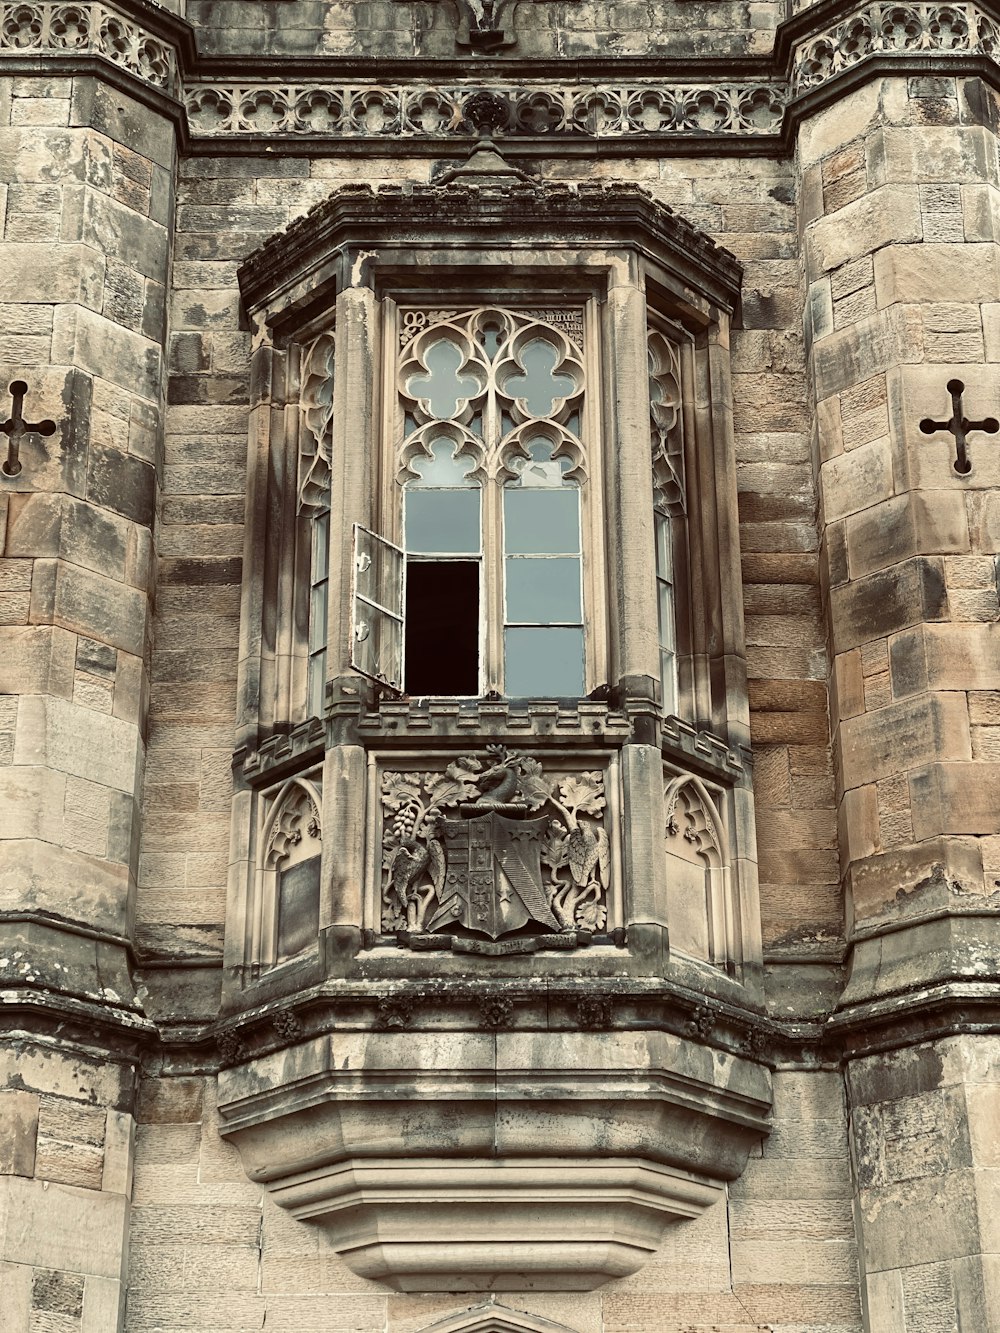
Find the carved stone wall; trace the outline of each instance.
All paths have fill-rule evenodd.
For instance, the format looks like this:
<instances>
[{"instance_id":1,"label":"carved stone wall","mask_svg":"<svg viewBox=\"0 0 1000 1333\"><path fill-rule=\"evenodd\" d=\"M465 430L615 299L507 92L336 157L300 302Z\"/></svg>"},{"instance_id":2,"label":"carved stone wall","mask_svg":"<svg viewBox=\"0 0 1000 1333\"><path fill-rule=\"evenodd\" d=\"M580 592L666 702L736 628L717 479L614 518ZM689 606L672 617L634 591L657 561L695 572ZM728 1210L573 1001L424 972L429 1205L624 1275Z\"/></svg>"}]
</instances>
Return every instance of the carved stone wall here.
<instances>
[{"instance_id":1,"label":"carved stone wall","mask_svg":"<svg viewBox=\"0 0 1000 1333\"><path fill-rule=\"evenodd\" d=\"M21 442L22 474L0 476L0 965L0 1306L4 1328L129 1333L262 1327L681 1333L693 1328L870 1333L995 1328L996 902L1000 864L996 559L1000 549L997 437L969 429L970 475L954 473L954 434L918 426L948 416L947 382L960 379L969 421L998 416L997 12L990 3L467 3L463 0L3 2L0 11L0 430L13 381L28 382L25 413L58 426ZM652 713L622 711L616 695L528 709L508 700L441 704L427 745L427 711L412 700L330 696L326 718L298 713L307 643L296 516L347 512L337 454L371 424L370 381L385 393L375 329L372 245L357 244L303 278L287 320L252 322L241 302L236 267L343 183L376 190L384 214L462 162L485 131L512 167L586 203L609 183L636 182L677 217L732 251L743 267L738 316L724 338L682 337L686 301L662 302L650 328L615 296L606 320L638 359L650 352L651 395L606 371L608 420L643 445L621 487L625 500L650 484L677 534L697 534L716 484L738 490L739 571L724 596L745 629L745 665L707 620L687 697L749 696L754 779L736 734L715 739L680 710L645 768L628 742ZM475 1237L486 1184L501 1216L496 1150L522 1150L513 1240L582 1179L544 1161L581 1157L594 1189L566 1245L590 1241L590 1291L541 1291L522 1268L463 1292L452 1257ZM482 930L433 918L449 903L447 838L430 836L433 820L487 832L490 885L513 831L540 820L516 927ZM409 1221L378 1235L366 1207L424 1193L437 1277L416 1276ZM346 291L342 429L333 425L331 291ZM733 976L735 927L764 960L757 1010ZM595 1255L630 1208L633 1277ZM710 421L731 420L733 447L725 467L692 451ZM481 779L493 766L515 774L512 810L485 809ZM556 278L518 307L542 318L565 294ZM447 1292L390 1292L382 1277L404 1271ZM518 264L496 254L490 302L502 302ZM721 562L704 558L687 572L710 601ZM760 910L747 911L753 832L760 850ZM641 542L631 527L620 557L633 589ZM295 1184L277 1189L268 1120ZM680 1155L651 1169L627 1161L667 1144ZM429 300L455 313L466 300L427 281ZM346 789L363 816L324 818ZM392 1172L415 1146L424 1154L416 1178ZM453 764L469 799L441 800ZM318 771L333 738L352 761ZM545 1263L583 1287L565 1252ZM461 1210L461 1235L438 1207L445 1194ZM424 271L400 250L395 261L418 286ZM456 863L460 921L471 879ZM624 827L633 798L655 813Z\"/></svg>"}]
</instances>

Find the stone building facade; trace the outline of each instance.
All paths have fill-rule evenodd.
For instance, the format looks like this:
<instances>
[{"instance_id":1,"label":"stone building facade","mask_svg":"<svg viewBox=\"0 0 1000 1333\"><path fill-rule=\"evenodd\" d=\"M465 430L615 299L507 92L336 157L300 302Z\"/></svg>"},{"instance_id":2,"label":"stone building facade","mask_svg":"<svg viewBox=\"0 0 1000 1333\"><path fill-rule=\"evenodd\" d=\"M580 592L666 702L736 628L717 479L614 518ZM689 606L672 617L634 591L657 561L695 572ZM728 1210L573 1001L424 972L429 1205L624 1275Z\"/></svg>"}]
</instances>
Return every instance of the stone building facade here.
<instances>
[{"instance_id":1,"label":"stone building facade","mask_svg":"<svg viewBox=\"0 0 1000 1333\"><path fill-rule=\"evenodd\" d=\"M1000 11L993 4L808 0L0 0L0 1324L11 1333L424 1333L980 1333L1000 1329L1000 250Z\"/></svg>"}]
</instances>

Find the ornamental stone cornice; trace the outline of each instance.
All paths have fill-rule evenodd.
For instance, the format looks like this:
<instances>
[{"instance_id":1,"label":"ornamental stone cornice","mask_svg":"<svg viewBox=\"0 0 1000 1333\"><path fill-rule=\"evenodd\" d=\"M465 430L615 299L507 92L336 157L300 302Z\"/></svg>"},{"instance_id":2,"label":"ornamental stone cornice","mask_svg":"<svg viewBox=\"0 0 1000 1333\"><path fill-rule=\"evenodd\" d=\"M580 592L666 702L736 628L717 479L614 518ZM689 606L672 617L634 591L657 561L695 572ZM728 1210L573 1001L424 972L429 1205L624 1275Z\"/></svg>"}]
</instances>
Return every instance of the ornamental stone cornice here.
<instances>
[{"instance_id":1,"label":"ornamental stone cornice","mask_svg":"<svg viewBox=\"0 0 1000 1333\"><path fill-rule=\"evenodd\" d=\"M317 256L331 256L329 280L341 286L368 282L363 265L382 247L429 246L467 234L496 244L517 236L519 245L542 241L546 246L598 244L606 248L638 246L669 257L699 292L724 309L732 310L738 296L742 270L738 260L711 238L632 183L560 183L489 176L481 182L457 179L438 185L388 183L376 190L365 184L344 185L250 255L237 272L247 309L268 308L269 321L284 308L285 294L307 285L315 291Z\"/></svg>"},{"instance_id":2,"label":"ornamental stone cornice","mask_svg":"<svg viewBox=\"0 0 1000 1333\"><path fill-rule=\"evenodd\" d=\"M470 58L397 60L296 58L206 57L197 49L197 29L153 0L4 0L0 5L0 67L15 73L95 73L176 116L191 151L216 151L269 143L336 144L346 151L395 152L401 139L425 148L453 142L459 151L476 137L466 110L474 96L487 90L505 109L494 134L527 155L613 150L627 140L630 151L670 152L710 143L719 151L771 152L787 150L796 120L868 74L950 72L978 74L1000 87L1000 11L995 3L823 3L805 9L779 26L771 55L720 59L626 57L574 61L570 80L550 61L473 56L475 75L470 77Z\"/></svg>"}]
</instances>

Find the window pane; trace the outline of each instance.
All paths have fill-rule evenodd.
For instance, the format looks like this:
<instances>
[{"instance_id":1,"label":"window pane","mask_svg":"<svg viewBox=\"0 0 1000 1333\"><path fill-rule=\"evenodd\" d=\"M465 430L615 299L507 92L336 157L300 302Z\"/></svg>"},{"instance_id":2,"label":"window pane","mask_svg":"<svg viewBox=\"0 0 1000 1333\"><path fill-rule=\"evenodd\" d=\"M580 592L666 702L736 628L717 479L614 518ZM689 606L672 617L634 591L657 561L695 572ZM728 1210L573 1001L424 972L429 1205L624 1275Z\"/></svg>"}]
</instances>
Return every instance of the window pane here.
<instances>
[{"instance_id":1,"label":"window pane","mask_svg":"<svg viewBox=\"0 0 1000 1333\"><path fill-rule=\"evenodd\" d=\"M310 655L308 666L308 689L307 710L310 717L322 717L325 690L326 658L325 650Z\"/></svg>"},{"instance_id":2,"label":"window pane","mask_svg":"<svg viewBox=\"0 0 1000 1333\"><path fill-rule=\"evenodd\" d=\"M656 571L659 576L670 580L672 573L672 550L671 545L670 522L668 516L656 512L654 516L656 549Z\"/></svg>"},{"instance_id":3,"label":"window pane","mask_svg":"<svg viewBox=\"0 0 1000 1333\"><path fill-rule=\"evenodd\" d=\"M480 493L478 489L470 490L425 491L408 489L405 494L405 538L407 551L411 553L478 553L480 548Z\"/></svg>"},{"instance_id":4,"label":"window pane","mask_svg":"<svg viewBox=\"0 0 1000 1333\"><path fill-rule=\"evenodd\" d=\"M327 583L312 587L310 597L309 629L308 644L310 652L322 649L325 645L327 632Z\"/></svg>"},{"instance_id":5,"label":"window pane","mask_svg":"<svg viewBox=\"0 0 1000 1333\"><path fill-rule=\"evenodd\" d=\"M427 401L432 417L448 420L456 414L462 401L474 397L479 390L479 381L475 375L461 372L466 357L461 348L450 340L443 339L434 343L423 356L429 373L410 376L407 387L408 394Z\"/></svg>"},{"instance_id":6,"label":"window pane","mask_svg":"<svg viewBox=\"0 0 1000 1333\"><path fill-rule=\"evenodd\" d=\"M662 648L675 648L675 633L673 603L673 592L670 585L662 581L657 581L658 601L659 641Z\"/></svg>"},{"instance_id":7,"label":"window pane","mask_svg":"<svg viewBox=\"0 0 1000 1333\"><path fill-rule=\"evenodd\" d=\"M677 676L676 665L676 657L672 652L661 650L660 655L661 699L662 710L666 714L676 713Z\"/></svg>"},{"instance_id":8,"label":"window pane","mask_svg":"<svg viewBox=\"0 0 1000 1333\"><path fill-rule=\"evenodd\" d=\"M521 697L581 696L583 692L583 628L508 628L505 633L505 692L508 696Z\"/></svg>"},{"instance_id":9,"label":"window pane","mask_svg":"<svg viewBox=\"0 0 1000 1333\"><path fill-rule=\"evenodd\" d=\"M579 492L574 488L559 490L529 490L507 487L504 492L504 541L506 554L576 553L580 550L579 519Z\"/></svg>"},{"instance_id":10,"label":"window pane","mask_svg":"<svg viewBox=\"0 0 1000 1333\"><path fill-rule=\"evenodd\" d=\"M580 579L579 559L575 558L543 558L517 557L506 561L506 620L513 622L579 622L581 618Z\"/></svg>"},{"instance_id":11,"label":"window pane","mask_svg":"<svg viewBox=\"0 0 1000 1333\"><path fill-rule=\"evenodd\" d=\"M396 614L402 614L402 585L403 555L401 551L362 527L355 526L355 539L356 591L358 595L381 605Z\"/></svg>"},{"instance_id":12,"label":"window pane","mask_svg":"<svg viewBox=\"0 0 1000 1333\"><path fill-rule=\"evenodd\" d=\"M544 417L550 415L558 402L572 394L576 383L571 376L553 373L561 358L561 352L545 339L537 338L530 341L522 348L519 359L524 368L524 375L515 375L508 379L504 386L505 391L511 396L522 400L533 417Z\"/></svg>"},{"instance_id":13,"label":"window pane","mask_svg":"<svg viewBox=\"0 0 1000 1333\"><path fill-rule=\"evenodd\" d=\"M355 604L355 618L352 660L352 665L365 674L388 683L398 689L401 685L402 635L402 624L375 608L359 601Z\"/></svg>"},{"instance_id":14,"label":"window pane","mask_svg":"<svg viewBox=\"0 0 1000 1333\"><path fill-rule=\"evenodd\" d=\"M474 696L480 693L479 651L480 647L480 567L478 561L443 560L411 560L407 563L405 653L405 689L409 695L445 695Z\"/></svg>"},{"instance_id":15,"label":"window pane","mask_svg":"<svg viewBox=\"0 0 1000 1333\"><path fill-rule=\"evenodd\" d=\"M409 487L429 486L444 487L472 486L476 484L468 480L468 473L474 469L474 460L467 456L457 457L455 441L441 437L430 444L431 457L418 454L409 461L409 469L418 474L419 480L408 482Z\"/></svg>"},{"instance_id":16,"label":"window pane","mask_svg":"<svg viewBox=\"0 0 1000 1333\"><path fill-rule=\"evenodd\" d=\"M329 511L325 511L314 519L312 526L312 582L320 582L328 577L329 561L329 528L330 518Z\"/></svg>"}]
</instances>

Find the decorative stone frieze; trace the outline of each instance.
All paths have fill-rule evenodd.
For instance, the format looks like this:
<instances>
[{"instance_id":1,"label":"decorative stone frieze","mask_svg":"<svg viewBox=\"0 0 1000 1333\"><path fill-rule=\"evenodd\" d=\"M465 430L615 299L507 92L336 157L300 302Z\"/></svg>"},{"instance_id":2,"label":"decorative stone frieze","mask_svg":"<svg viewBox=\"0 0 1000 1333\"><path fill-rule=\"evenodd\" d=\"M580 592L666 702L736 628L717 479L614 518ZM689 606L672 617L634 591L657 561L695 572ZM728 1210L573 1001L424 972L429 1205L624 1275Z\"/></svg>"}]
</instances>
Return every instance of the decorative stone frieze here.
<instances>
[{"instance_id":1,"label":"decorative stone frieze","mask_svg":"<svg viewBox=\"0 0 1000 1333\"><path fill-rule=\"evenodd\" d=\"M993 59L1000 53L1000 28L995 20L974 4L912 4L886 3L866 6L795 47L790 76L791 94L796 95L822 85L870 56L900 55L931 52L980 53Z\"/></svg>"},{"instance_id":2,"label":"decorative stone frieze","mask_svg":"<svg viewBox=\"0 0 1000 1333\"><path fill-rule=\"evenodd\" d=\"M42 3L0 3L0 61L5 54L96 55L116 65L141 81L172 96L180 96L180 80L177 51L171 44L147 30L147 26L118 7L102 3Z\"/></svg>"},{"instance_id":3,"label":"decorative stone frieze","mask_svg":"<svg viewBox=\"0 0 1000 1333\"><path fill-rule=\"evenodd\" d=\"M192 133L208 137L268 133L299 136L314 135L368 139L476 137L468 109L472 99L487 91L505 111L493 132L498 137L541 136L610 139L621 137L698 134L757 136L774 135L780 128L786 98L782 86L762 81L755 83L686 84L636 83L628 85L592 83L553 87L552 82L394 85L272 84L192 84L185 95L187 114Z\"/></svg>"},{"instance_id":4,"label":"decorative stone frieze","mask_svg":"<svg viewBox=\"0 0 1000 1333\"><path fill-rule=\"evenodd\" d=\"M559 84L549 80L367 82L206 80L201 74L190 27L159 8L138 3L35 3L0 3L0 57L98 57L183 105L190 137L204 140L259 137L326 138L392 143L401 139L439 140L476 138L475 101L486 93L500 110L490 130L496 137L574 142L623 139L654 142L708 138L714 141L781 143L800 98L825 87L868 58L900 60L928 55L979 56L996 63L1000 49L1000 25L985 7L973 4L887 3L862 6L830 23L805 9L779 30L772 57L760 58L757 78L728 77L723 63L717 80L598 80ZM509 41L499 18L477 31L466 4L459 40L486 49Z\"/></svg>"}]
</instances>

